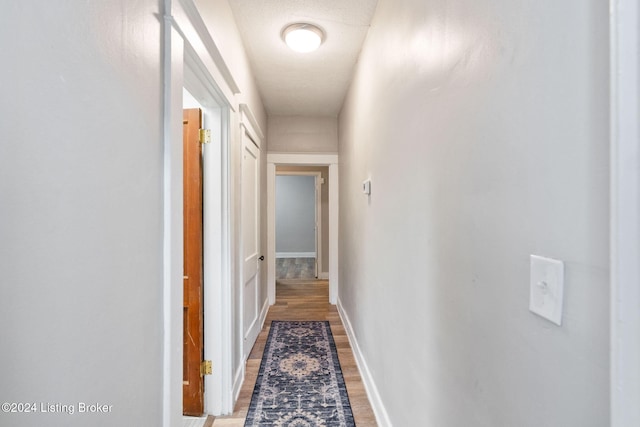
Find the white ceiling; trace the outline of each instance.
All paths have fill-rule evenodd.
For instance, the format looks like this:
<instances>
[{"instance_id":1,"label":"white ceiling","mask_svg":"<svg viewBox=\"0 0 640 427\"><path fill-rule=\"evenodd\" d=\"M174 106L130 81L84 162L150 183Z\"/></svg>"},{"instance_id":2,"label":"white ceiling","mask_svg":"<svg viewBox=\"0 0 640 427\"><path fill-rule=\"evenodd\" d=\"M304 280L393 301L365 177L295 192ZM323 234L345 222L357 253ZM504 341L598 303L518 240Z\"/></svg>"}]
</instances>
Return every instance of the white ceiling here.
<instances>
[{"instance_id":1,"label":"white ceiling","mask_svg":"<svg viewBox=\"0 0 640 427\"><path fill-rule=\"evenodd\" d=\"M377 4L377 0L229 0L234 14L268 115L337 116L352 78L355 65ZM325 41L317 51L304 54L291 51L281 39L281 32L286 25L303 21L316 25L325 30Z\"/></svg>"}]
</instances>

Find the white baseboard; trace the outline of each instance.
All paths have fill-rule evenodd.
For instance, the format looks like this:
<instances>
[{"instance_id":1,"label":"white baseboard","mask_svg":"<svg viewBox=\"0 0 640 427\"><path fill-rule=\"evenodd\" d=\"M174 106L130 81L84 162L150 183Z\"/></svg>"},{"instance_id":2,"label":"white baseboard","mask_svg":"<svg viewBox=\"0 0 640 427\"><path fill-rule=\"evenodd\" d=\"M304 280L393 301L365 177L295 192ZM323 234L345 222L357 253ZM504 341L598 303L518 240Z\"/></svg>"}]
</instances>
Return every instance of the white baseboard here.
<instances>
[{"instance_id":1,"label":"white baseboard","mask_svg":"<svg viewBox=\"0 0 640 427\"><path fill-rule=\"evenodd\" d=\"M369 370L366 362L357 342L352 326L348 317L342 306L340 299L338 299L337 306L339 315L345 328L348 338L350 344L356 360L357 366L363 381L367 395L373 410L377 423L381 427L393 427L372 376Z\"/></svg>"},{"instance_id":2,"label":"white baseboard","mask_svg":"<svg viewBox=\"0 0 640 427\"><path fill-rule=\"evenodd\" d=\"M245 363L241 363L234 377L233 384L233 403L232 407L234 407L239 397L242 385L244 381L245 373Z\"/></svg>"},{"instance_id":3,"label":"white baseboard","mask_svg":"<svg viewBox=\"0 0 640 427\"><path fill-rule=\"evenodd\" d=\"M261 310L260 317L259 316L260 331L262 331L268 312L270 306L268 298L265 301Z\"/></svg>"},{"instance_id":4,"label":"white baseboard","mask_svg":"<svg viewBox=\"0 0 640 427\"><path fill-rule=\"evenodd\" d=\"M316 258L316 252L276 252L276 258Z\"/></svg>"},{"instance_id":5,"label":"white baseboard","mask_svg":"<svg viewBox=\"0 0 640 427\"><path fill-rule=\"evenodd\" d=\"M329 272L321 272L318 277L319 279L324 280L328 280L329 278Z\"/></svg>"}]
</instances>

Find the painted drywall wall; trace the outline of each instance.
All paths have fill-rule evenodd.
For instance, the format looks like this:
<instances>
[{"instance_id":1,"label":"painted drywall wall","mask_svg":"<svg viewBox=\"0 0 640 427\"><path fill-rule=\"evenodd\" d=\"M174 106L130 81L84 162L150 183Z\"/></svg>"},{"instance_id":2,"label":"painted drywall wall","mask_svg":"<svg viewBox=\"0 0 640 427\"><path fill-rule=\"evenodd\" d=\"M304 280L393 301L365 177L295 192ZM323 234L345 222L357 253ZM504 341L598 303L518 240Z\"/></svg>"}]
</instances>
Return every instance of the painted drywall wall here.
<instances>
[{"instance_id":1,"label":"painted drywall wall","mask_svg":"<svg viewBox=\"0 0 640 427\"><path fill-rule=\"evenodd\" d=\"M329 270L329 168L326 166L298 166L280 165L276 167L276 172L320 172L321 176L324 182L321 186L321 254L318 266L321 276L328 278Z\"/></svg>"},{"instance_id":2,"label":"painted drywall wall","mask_svg":"<svg viewBox=\"0 0 640 427\"><path fill-rule=\"evenodd\" d=\"M315 177L299 175L277 175L276 180L276 204L276 253L311 253L315 254L316 250L315 243L315 218L316 214L315 185Z\"/></svg>"},{"instance_id":3,"label":"painted drywall wall","mask_svg":"<svg viewBox=\"0 0 640 427\"><path fill-rule=\"evenodd\" d=\"M327 153L325 152L336 153L338 150L338 142L337 121L336 117L279 116L268 116L268 148L269 152L287 153Z\"/></svg>"},{"instance_id":4,"label":"painted drywall wall","mask_svg":"<svg viewBox=\"0 0 640 427\"><path fill-rule=\"evenodd\" d=\"M480 426L604 426L609 424L608 151L608 2L571 0L562 4L536 1L380 0L349 94L339 118L340 172L340 300L384 409L392 425ZM536 254L565 260L564 324L557 326L529 312L529 254ZM373 184L370 198L362 194L361 183L369 177Z\"/></svg>"},{"instance_id":5,"label":"painted drywall wall","mask_svg":"<svg viewBox=\"0 0 640 427\"><path fill-rule=\"evenodd\" d=\"M1 402L35 403L35 413L0 413L0 425L23 426L50 425L81 426L162 425L163 353L162 249L163 245L162 177L163 173L161 52L162 45L159 1L61 2L37 1L5 5L0 20L1 54L7 65L1 68L0 125L0 338ZM106 412L82 412L81 403L106 405Z\"/></svg>"}]
</instances>

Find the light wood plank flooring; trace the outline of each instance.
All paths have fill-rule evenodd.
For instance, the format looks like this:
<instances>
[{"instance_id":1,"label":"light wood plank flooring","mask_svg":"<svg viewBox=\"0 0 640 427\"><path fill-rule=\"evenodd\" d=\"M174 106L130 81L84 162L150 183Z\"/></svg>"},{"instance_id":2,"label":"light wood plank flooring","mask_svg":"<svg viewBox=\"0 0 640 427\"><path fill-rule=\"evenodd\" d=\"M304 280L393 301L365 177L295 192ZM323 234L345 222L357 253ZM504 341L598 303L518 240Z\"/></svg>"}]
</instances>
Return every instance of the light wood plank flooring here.
<instances>
[{"instance_id":1,"label":"light wood plank flooring","mask_svg":"<svg viewBox=\"0 0 640 427\"><path fill-rule=\"evenodd\" d=\"M336 307L328 304L328 280L278 280L276 291L276 302L269 310L265 324L248 359L245 380L233 414L225 417L216 417L212 427L233 426L243 426L246 417L270 326L272 320L328 320L330 323L356 424L359 427L377 426L374 415L366 394L347 336Z\"/></svg>"}]
</instances>

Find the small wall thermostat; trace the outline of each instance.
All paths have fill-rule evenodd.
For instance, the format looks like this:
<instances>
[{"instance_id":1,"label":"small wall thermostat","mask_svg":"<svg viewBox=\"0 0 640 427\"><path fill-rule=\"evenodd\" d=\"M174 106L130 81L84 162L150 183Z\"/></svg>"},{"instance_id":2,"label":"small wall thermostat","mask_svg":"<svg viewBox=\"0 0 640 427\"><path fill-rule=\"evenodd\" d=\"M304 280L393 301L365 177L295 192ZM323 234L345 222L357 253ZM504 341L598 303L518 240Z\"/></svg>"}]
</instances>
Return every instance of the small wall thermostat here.
<instances>
[{"instance_id":1,"label":"small wall thermostat","mask_svg":"<svg viewBox=\"0 0 640 427\"><path fill-rule=\"evenodd\" d=\"M364 194L369 195L371 194L371 180L365 180L362 185L363 191Z\"/></svg>"}]
</instances>

